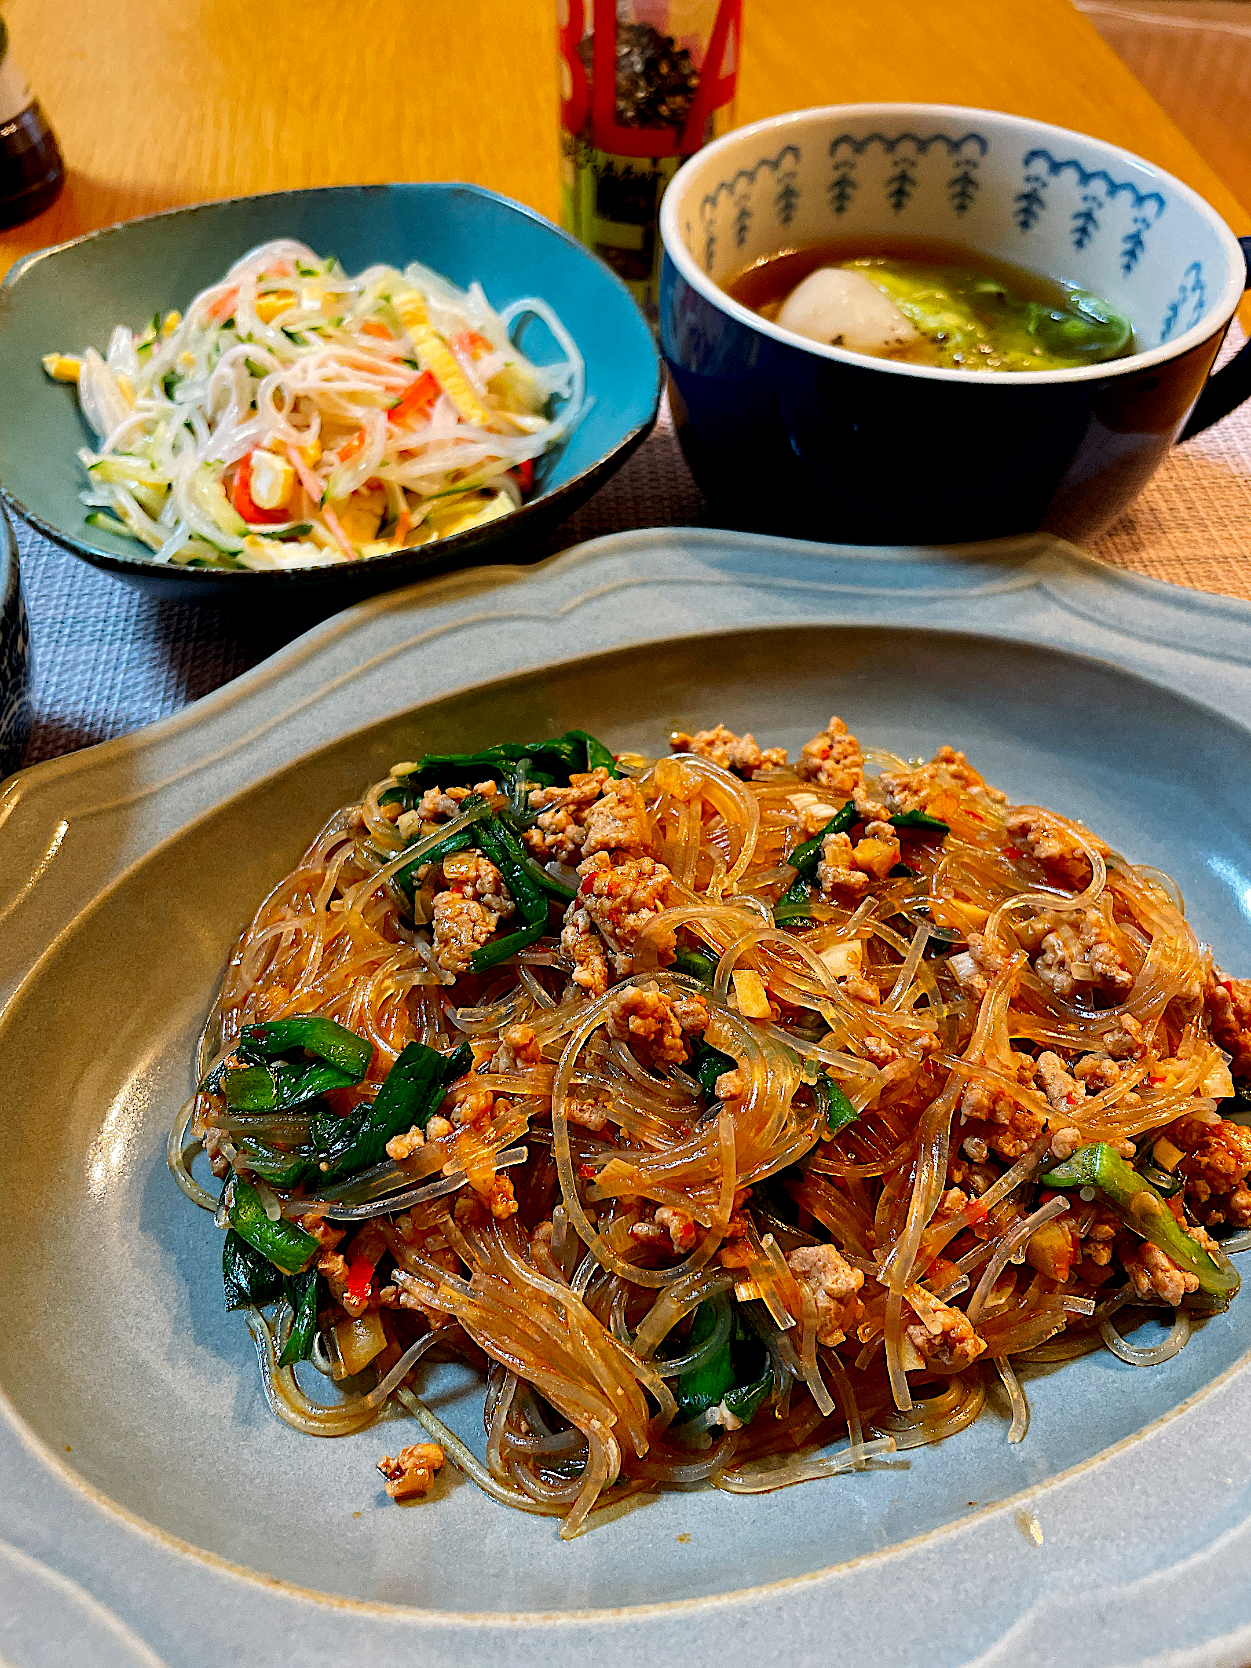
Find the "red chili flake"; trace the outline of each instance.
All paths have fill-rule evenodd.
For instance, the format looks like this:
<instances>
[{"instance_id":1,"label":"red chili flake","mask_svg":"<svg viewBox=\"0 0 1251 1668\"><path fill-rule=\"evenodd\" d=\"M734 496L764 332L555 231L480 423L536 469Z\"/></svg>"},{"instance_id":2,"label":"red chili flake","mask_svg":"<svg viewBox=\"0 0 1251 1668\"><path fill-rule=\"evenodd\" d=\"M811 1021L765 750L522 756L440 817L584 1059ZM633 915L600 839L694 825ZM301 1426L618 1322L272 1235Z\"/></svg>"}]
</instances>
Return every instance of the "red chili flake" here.
<instances>
[{"instance_id":1,"label":"red chili flake","mask_svg":"<svg viewBox=\"0 0 1251 1668\"><path fill-rule=\"evenodd\" d=\"M595 1166L589 1163L582 1163L578 1169L578 1174L581 1179L593 1181L596 1177L598 1172Z\"/></svg>"},{"instance_id":2,"label":"red chili flake","mask_svg":"<svg viewBox=\"0 0 1251 1668\"><path fill-rule=\"evenodd\" d=\"M345 1286L345 1296L358 1303L366 1302L370 1296L371 1284L376 1265L372 1260L362 1256L354 1260L349 1266L348 1277Z\"/></svg>"},{"instance_id":3,"label":"red chili flake","mask_svg":"<svg viewBox=\"0 0 1251 1668\"><path fill-rule=\"evenodd\" d=\"M594 874L589 872L583 879L578 889L579 895L586 896L590 894L593 888Z\"/></svg>"},{"instance_id":4,"label":"red chili flake","mask_svg":"<svg viewBox=\"0 0 1251 1668\"><path fill-rule=\"evenodd\" d=\"M964 1214L970 1226L975 1226L985 1221L989 1214L989 1209L979 1200L972 1200L964 1209Z\"/></svg>"}]
</instances>

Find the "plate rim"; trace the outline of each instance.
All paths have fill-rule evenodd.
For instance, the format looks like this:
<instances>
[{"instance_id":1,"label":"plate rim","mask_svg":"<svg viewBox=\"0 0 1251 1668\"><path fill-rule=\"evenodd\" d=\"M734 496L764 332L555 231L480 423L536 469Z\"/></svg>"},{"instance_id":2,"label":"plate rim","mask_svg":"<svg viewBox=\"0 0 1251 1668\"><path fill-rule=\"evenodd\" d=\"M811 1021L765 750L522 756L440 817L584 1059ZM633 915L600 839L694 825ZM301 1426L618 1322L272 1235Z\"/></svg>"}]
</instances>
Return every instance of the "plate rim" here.
<instances>
[{"instance_id":1,"label":"plate rim","mask_svg":"<svg viewBox=\"0 0 1251 1668\"><path fill-rule=\"evenodd\" d=\"M517 1611L447 1611L405 1602L357 1598L305 1586L234 1561L160 1527L117 1501L76 1472L27 1422L0 1385L0 1411L30 1451L76 1491L106 1513L157 1544L243 1580L264 1591L276 1592L333 1609L421 1623L475 1627L540 1627L621 1620L641 1621L660 1616L679 1616L703 1609L748 1602L781 1594L891 1559L1002 1515L1140 1445L1251 1367L1250 1347L1218 1375L1151 1422L1096 1453L1017 1492L920 1533L830 1565L746 1587L681 1599L660 1600L645 1604L571 1610ZM594 1524L582 1534L595 1534Z\"/></svg>"},{"instance_id":2,"label":"plate rim","mask_svg":"<svg viewBox=\"0 0 1251 1668\"><path fill-rule=\"evenodd\" d=\"M999 552L1024 558L1037 554L1057 558L1060 577L1100 581L1169 612L1206 614L1251 625L1251 599L1185 588L1104 562L1059 537L1038 532L964 545L904 546L844 546L718 528L658 526L596 536L533 564L501 563L485 568L465 568L416 580L409 586L369 596L316 623L259 663L170 715L116 737L26 766L0 782L5 795L17 786L24 795L57 775L71 774L149 747L251 697L265 684L318 654L345 629L366 632L373 618L405 608L454 601L458 588L503 588L598 556L650 545L660 536L696 546L707 543L764 554L782 547L816 555L850 552L861 560L899 559L902 567L920 555L943 554L957 560L968 554ZM1239 664L1251 665L1251 649L1234 642L1232 658ZM1055 576L1051 569L1032 583L1044 583ZM0 828L3 824L4 794L0 794Z\"/></svg>"}]
</instances>

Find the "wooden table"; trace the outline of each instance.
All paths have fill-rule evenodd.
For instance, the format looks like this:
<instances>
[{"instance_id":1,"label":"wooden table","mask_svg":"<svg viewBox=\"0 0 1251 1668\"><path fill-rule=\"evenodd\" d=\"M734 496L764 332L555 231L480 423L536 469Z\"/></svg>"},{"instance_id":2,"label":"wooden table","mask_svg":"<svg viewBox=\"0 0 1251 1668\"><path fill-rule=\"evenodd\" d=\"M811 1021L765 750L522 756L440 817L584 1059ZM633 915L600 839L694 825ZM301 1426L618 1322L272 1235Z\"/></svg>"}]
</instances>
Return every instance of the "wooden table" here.
<instances>
[{"instance_id":1,"label":"wooden table","mask_svg":"<svg viewBox=\"0 0 1251 1668\"><path fill-rule=\"evenodd\" d=\"M114 221L200 200L285 188L398 179L468 178L558 215L555 0L302 0L298 6L259 7L253 0L110 0L69 7L61 0L7 0L5 11L16 59L26 70L58 133L70 172L64 195L45 215L0 236L0 273L19 255ZM747 0L737 116L742 121L818 103L901 99L991 106L1052 121L1120 143L1165 167L1199 190L1240 233L1251 230L1251 216L1068 0L915 0L889 18L878 0Z\"/></svg>"}]
</instances>

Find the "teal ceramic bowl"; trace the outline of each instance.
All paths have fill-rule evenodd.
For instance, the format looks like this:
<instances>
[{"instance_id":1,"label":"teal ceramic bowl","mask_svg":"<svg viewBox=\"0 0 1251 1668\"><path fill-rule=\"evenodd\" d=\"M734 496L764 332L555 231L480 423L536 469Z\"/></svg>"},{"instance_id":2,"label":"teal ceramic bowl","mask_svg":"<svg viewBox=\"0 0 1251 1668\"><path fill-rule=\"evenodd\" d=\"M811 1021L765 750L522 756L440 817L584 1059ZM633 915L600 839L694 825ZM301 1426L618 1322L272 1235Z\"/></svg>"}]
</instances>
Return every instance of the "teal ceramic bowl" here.
<instances>
[{"instance_id":1,"label":"teal ceramic bowl","mask_svg":"<svg viewBox=\"0 0 1251 1668\"><path fill-rule=\"evenodd\" d=\"M577 508L623 463L652 428L658 409L661 371L651 334L625 288L603 263L536 212L477 186L455 183L411 183L286 192L200 205L115 226L33 255L13 268L0 291L0 384L5 390L5 421L0 428L0 487L10 507L51 540L100 568L179 600L267 607L298 600L336 606L437 571L502 553L523 559L539 533ZM137 326L159 309L181 308L250 248L278 236L300 239L320 252L337 254L348 272L379 262L421 261L464 287L477 278L497 309L526 294L543 297L568 327L585 359L588 408L576 429L537 466L535 494L514 515L435 544L349 565L282 572L215 571L159 564L139 545L87 526L79 495L85 483L76 453L94 437L79 413L74 388L50 383L40 367L44 353L105 346L116 323ZM545 325L531 318L520 323L515 340L539 364L561 357Z\"/></svg>"},{"instance_id":2,"label":"teal ceramic bowl","mask_svg":"<svg viewBox=\"0 0 1251 1668\"><path fill-rule=\"evenodd\" d=\"M21 590L17 550L8 518L0 508L0 780L19 767L31 725L31 653L29 627Z\"/></svg>"}]
</instances>

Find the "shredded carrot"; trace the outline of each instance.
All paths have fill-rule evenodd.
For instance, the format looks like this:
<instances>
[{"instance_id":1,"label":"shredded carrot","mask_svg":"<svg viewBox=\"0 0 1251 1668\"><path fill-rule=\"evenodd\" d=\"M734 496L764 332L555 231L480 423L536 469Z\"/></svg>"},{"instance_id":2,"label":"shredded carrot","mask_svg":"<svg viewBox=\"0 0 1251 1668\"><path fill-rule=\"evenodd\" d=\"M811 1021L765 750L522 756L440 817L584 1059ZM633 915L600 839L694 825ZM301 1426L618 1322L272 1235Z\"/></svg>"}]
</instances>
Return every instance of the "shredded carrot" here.
<instances>
[{"instance_id":1,"label":"shredded carrot","mask_svg":"<svg viewBox=\"0 0 1251 1668\"><path fill-rule=\"evenodd\" d=\"M360 324L361 332L387 341L393 341L394 337L387 327L379 321L367 319Z\"/></svg>"},{"instance_id":2,"label":"shredded carrot","mask_svg":"<svg viewBox=\"0 0 1251 1668\"><path fill-rule=\"evenodd\" d=\"M206 317L216 322L222 321L231 315L234 310L238 297L238 286L232 286L206 308Z\"/></svg>"},{"instance_id":3,"label":"shredded carrot","mask_svg":"<svg viewBox=\"0 0 1251 1668\"><path fill-rule=\"evenodd\" d=\"M337 516L328 506L323 506L321 512L328 530L340 545L349 561L354 561L358 559L359 553L349 540Z\"/></svg>"},{"instance_id":4,"label":"shredded carrot","mask_svg":"<svg viewBox=\"0 0 1251 1668\"><path fill-rule=\"evenodd\" d=\"M339 453L340 464L345 464L351 461L363 448L367 439L366 429L361 428L340 448Z\"/></svg>"},{"instance_id":5,"label":"shredded carrot","mask_svg":"<svg viewBox=\"0 0 1251 1668\"><path fill-rule=\"evenodd\" d=\"M393 549L401 546L411 526L411 515L406 503L397 520L391 542Z\"/></svg>"}]
</instances>

